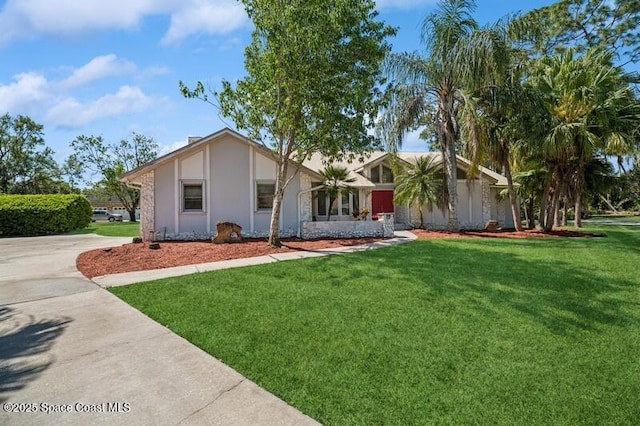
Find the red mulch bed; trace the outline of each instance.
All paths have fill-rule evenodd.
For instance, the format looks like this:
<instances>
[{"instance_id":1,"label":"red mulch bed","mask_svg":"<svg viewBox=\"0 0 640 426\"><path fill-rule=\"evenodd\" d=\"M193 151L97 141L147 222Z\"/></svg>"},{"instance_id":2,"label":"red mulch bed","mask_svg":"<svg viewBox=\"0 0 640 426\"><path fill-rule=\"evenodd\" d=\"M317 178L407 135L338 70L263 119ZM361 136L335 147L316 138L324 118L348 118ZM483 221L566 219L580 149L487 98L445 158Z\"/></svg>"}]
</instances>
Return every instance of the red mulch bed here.
<instances>
[{"instance_id":1,"label":"red mulch bed","mask_svg":"<svg viewBox=\"0 0 640 426\"><path fill-rule=\"evenodd\" d=\"M77 259L77 268L88 278L110 274L146 270L259 256L278 253L357 245L383 240L379 238L358 238L360 239L284 240L282 248L272 248L267 245L265 240L246 240L240 243L224 244L215 244L203 241L195 242L161 242L159 250L151 250L148 243L133 244L132 243L106 249L97 249L82 253ZM421 239L474 237L485 238L567 237L595 237L604 235L566 230L555 230L550 233L545 233L535 230L516 232L512 230L500 230L495 232L481 231L464 231L460 232L438 231L416 229L411 231Z\"/></svg>"},{"instance_id":2,"label":"red mulch bed","mask_svg":"<svg viewBox=\"0 0 640 426\"><path fill-rule=\"evenodd\" d=\"M366 244L382 240L382 238L358 238L358 239L290 240L283 240L282 248L272 248L267 245L265 240L245 240L244 242L228 244L215 244L203 241L193 242L160 242L160 250L151 250L148 243L130 244L104 249L98 249L85 252L78 257L76 263L77 269L89 278L110 274L154 269L250 257L289 252Z\"/></svg>"}]
</instances>

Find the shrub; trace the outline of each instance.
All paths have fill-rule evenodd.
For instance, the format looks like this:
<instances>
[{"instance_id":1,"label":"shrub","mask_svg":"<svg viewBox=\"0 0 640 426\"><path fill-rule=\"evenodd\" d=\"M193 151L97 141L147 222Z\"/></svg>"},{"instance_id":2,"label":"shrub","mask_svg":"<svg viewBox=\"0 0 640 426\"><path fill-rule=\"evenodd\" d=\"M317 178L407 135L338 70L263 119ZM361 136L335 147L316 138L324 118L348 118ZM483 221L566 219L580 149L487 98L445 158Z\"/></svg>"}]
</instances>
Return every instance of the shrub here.
<instances>
[{"instance_id":1,"label":"shrub","mask_svg":"<svg viewBox=\"0 0 640 426\"><path fill-rule=\"evenodd\" d=\"M92 209L90 204L84 196L75 194L55 194L51 195L0 195L0 236L29 236L67 233L74 229L83 228L90 224Z\"/></svg>"}]
</instances>

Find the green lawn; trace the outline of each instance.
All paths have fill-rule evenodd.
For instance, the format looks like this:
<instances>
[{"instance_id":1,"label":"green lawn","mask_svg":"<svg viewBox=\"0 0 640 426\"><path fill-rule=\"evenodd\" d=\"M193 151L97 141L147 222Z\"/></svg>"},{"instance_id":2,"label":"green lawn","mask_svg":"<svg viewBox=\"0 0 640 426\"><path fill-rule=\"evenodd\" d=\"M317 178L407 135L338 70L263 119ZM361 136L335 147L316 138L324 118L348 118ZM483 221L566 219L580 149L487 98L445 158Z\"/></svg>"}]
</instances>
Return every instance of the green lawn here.
<instances>
[{"instance_id":1,"label":"green lawn","mask_svg":"<svg viewBox=\"0 0 640 426\"><path fill-rule=\"evenodd\" d=\"M103 236L114 236L135 237L140 235L140 223L138 222L130 223L132 222L92 222L88 227L72 231L73 234L87 234L94 233Z\"/></svg>"},{"instance_id":2,"label":"green lawn","mask_svg":"<svg viewBox=\"0 0 640 426\"><path fill-rule=\"evenodd\" d=\"M293 261L194 275L111 289L113 293L315 419L327 424L568 424L637 424L640 412L640 228L611 225L589 229L608 234L605 238L540 239L454 239L419 241L395 247L347 255Z\"/></svg>"},{"instance_id":3,"label":"green lawn","mask_svg":"<svg viewBox=\"0 0 640 426\"><path fill-rule=\"evenodd\" d=\"M640 216L629 214L631 215L600 215L594 216L590 219L597 220L617 221L622 222L640 222Z\"/></svg>"}]
</instances>

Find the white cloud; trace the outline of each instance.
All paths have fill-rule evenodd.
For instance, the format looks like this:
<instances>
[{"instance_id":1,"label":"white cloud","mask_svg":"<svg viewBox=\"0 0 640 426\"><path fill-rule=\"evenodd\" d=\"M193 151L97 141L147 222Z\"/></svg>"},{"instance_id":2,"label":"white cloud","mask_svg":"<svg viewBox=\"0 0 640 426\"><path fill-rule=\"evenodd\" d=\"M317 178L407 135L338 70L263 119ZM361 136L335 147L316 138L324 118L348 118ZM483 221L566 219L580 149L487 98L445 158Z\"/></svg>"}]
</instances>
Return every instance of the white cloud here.
<instances>
[{"instance_id":1,"label":"white cloud","mask_svg":"<svg viewBox=\"0 0 640 426\"><path fill-rule=\"evenodd\" d=\"M100 56L94 58L89 62L81 67L75 69L69 77L60 82L61 87L66 89L85 85L92 82L108 77L124 74L132 74L136 72L137 68L135 64L126 60L117 58L113 53L108 55Z\"/></svg>"},{"instance_id":2,"label":"white cloud","mask_svg":"<svg viewBox=\"0 0 640 426\"><path fill-rule=\"evenodd\" d=\"M159 108L167 104L152 96L145 94L141 88L131 84L118 87L108 80L113 76L129 74L138 79L169 72L166 68L152 67L140 69L133 62L111 55L97 56L84 65L76 68L66 68L66 75L58 80L49 80L45 74L33 72L20 73L12 77L11 81L6 83L0 82L0 113L7 112L12 115L25 114L48 125L68 127L79 127L104 118L119 116L141 112L154 107ZM92 98L78 98L78 89L90 85L89 93L100 93ZM98 84L98 80L107 80Z\"/></svg>"},{"instance_id":3,"label":"white cloud","mask_svg":"<svg viewBox=\"0 0 640 426\"><path fill-rule=\"evenodd\" d=\"M91 30L118 29L131 29L137 27L144 16L161 10L157 3L167 3L150 0L106 0L7 0L5 6L0 14L0 22L3 32L0 41L6 41L19 37L27 37L34 34L76 34Z\"/></svg>"},{"instance_id":4,"label":"white cloud","mask_svg":"<svg viewBox=\"0 0 640 426\"><path fill-rule=\"evenodd\" d=\"M31 38L43 35L72 35L104 30L132 30L138 28L143 20L150 16L169 16L171 21L170 27L163 39L163 43L174 43L197 32L212 34L224 34L243 26L247 18L242 5L234 0L54 0L7 0L0 13L0 45L19 38Z\"/></svg>"},{"instance_id":5,"label":"white cloud","mask_svg":"<svg viewBox=\"0 0 640 426\"><path fill-rule=\"evenodd\" d=\"M35 106L48 98L49 94L49 84L47 80L42 74L32 73L22 73L13 77L14 82L4 85L0 84L0 113L11 112L15 114L27 114L31 112Z\"/></svg>"},{"instance_id":6,"label":"white cloud","mask_svg":"<svg viewBox=\"0 0 640 426\"><path fill-rule=\"evenodd\" d=\"M80 127L96 120L142 111L150 107L154 102L153 98L144 94L140 88L131 86L123 86L115 93L105 95L97 99L86 102L82 102L72 97L68 97L63 99L50 108L46 114L45 120L56 125L66 127Z\"/></svg>"},{"instance_id":7,"label":"white cloud","mask_svg":"<svg viewBox=\"0 0 640 426\"><path fill-rule=\"evenodd\" d=\"M189 2L189 6L181 9L172 14L170 27L168 31L162 39L162 44L170 44L178 42L193 34L199 33L214 34L225 34L243 26L247 20L246 14L242 5L234 0L220 0L216 1L200 0L193 0Z\"/></svg>"}]
</instances>

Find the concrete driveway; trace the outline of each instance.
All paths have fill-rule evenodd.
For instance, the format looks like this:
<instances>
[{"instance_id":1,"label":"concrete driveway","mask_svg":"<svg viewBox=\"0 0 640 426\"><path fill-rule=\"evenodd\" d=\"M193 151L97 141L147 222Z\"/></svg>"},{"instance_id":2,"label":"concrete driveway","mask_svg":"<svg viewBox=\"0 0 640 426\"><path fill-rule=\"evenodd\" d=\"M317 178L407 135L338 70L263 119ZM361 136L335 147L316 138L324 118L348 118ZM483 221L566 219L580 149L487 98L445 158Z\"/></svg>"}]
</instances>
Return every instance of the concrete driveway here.
<instances>
[{"instance_id":1,"label":"concrete driveway","mask_svg":"<svg viewBox=\"0 0 640 426\"><path fill-rule=\"evenodd\" d=\"M317 424L307 417L188 342L148 318L82 276L74 267L77 254L90 249L120 245L131 238L107 238L89 234L27 238L0 239L0 405L0 425L78 424Z\"/></svg>"}]
</instances>

